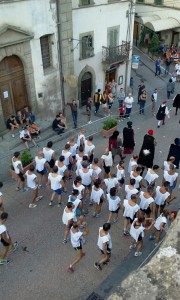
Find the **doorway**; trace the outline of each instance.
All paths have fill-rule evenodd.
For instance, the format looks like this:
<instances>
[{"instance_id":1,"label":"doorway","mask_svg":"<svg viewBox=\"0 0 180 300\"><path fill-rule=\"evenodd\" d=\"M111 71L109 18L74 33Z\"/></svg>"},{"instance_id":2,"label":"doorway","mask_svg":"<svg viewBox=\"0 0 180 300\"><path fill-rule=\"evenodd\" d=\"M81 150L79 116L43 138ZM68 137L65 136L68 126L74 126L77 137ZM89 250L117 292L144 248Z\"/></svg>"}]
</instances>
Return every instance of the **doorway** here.
<instances>
[{"instance_id":1,"label":"doorway","mask_svg":"<svg viewBox=\"0 0 180 300\"><path fill-rule=\"evenodd\" d=\"M113 82L111 81L113 80L117 81L115 80L116 76L116 71L111 71L113 72L106 72L105 77L105 83Z\"/></svg>"},{"instance_id":2,"label":"doorway","mask_svg":"<svg viewBox=\"0 0 180 300\"><path fill-rule=\"evenodd\" d=\"M8 117L12 114L16 115L16 114L18 110L22 110L25 106L28 106L27 90L26 89L24 70L22 62L18 56L15 55L4 58L0 63L0 98L4 117L5 121L6 121Z\"/></svg>"},{"instance_id":3,"label":"doorway","mask_svg":"<svg viewBox=\"0 0 180 300\"><path fill-rule=\"evenodd\" d=\"M81 106L82 106L86 105L87 101L88 98L91 97L92 91L92 74L90 72L86 72L82 77L81 82Z\"/></svg>"}]
</instances>

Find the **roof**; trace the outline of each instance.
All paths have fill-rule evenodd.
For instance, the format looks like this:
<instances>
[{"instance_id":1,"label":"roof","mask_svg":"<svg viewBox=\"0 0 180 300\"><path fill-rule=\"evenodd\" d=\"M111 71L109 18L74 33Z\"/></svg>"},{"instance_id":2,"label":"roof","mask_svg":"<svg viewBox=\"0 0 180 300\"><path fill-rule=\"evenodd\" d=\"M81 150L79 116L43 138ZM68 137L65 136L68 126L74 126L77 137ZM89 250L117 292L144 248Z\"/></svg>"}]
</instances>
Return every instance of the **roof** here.
<instances>
[{"instance_id":1,"label":"roof","mask_svg":"<svg viewBox=\"0 0 180 300\"><path fill-rule=\"evenodd\" d=\"M180 27L180 22L174 18L168 18L164 19L156 20L152 21L154 20L145 23L145 26L152 30L152 31L156 32L160 31L167 30Z\"/></svg>"}]
</instances>

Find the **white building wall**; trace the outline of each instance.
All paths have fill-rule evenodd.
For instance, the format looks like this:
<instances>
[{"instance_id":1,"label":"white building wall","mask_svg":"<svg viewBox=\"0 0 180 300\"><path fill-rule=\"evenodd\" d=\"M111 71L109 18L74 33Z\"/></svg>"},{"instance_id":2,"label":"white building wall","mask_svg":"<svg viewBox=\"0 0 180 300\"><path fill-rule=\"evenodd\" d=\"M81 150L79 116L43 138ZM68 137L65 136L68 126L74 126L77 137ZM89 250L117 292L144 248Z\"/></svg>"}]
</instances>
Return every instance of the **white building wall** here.
<instances>
[{"instance_id":1,"label":"white building wall","mask_svg":"<svg viewBox=\"0 0 180 300\"><path fill-rule=\"evenodd\" d=\"M98 88L100 83L104 87L105 79L105 73L103 70L102 57L102 46L108 47L107 40L107 31L108 27L119 26L120 24L119 39L119 45L121 45L122 41L126 41L126 36L128 23L128 19L126 16L126 11L128 10L128 6L129 2L127 1L119 3L114 3L106 5L99 5L100 1L98 1L98 5L95 5L91 7L75 9L73 11L73 38L79 40L81 34L94 31L94 52L95 56L87 59L79 60L80 54L80 45L76 48L78 41L74 40L72 48L75 48L74 53L74 67L75 75L78 77L83 68L87 65L91 66L95 70L96 76L96 88ZM117 72L117 80L119 75L123 75L125 78L125 64L121 64ZM78 2L80 1L74 1L74 8ZM109 1L104 1L102 0L101 3L106 3Z\"/></svg>"}]
</instances>

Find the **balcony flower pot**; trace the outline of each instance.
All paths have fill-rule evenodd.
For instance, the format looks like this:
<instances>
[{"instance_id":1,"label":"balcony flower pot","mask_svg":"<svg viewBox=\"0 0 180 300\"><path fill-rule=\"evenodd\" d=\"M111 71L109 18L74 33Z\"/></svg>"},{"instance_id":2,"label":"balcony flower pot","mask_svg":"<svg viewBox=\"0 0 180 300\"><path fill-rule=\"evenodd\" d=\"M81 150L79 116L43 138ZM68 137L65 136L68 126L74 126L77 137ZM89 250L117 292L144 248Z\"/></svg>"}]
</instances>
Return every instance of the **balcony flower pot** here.
<instances>
[{"instance_id":1,"label":"balcony flower pot","mask_svg":"<svg viewBox=\"0 0 180 300\"><path fill-rule=\"evenodd\" d=\"M25 150L26 151L23 151L20 158L22 163L24 172L25 172L29 169L30 165L34 164L33 160L33 156L32 155L29 151ZM18 176L15 172L12 164L11 163L10 170L12 178L16 180L16 181L18 180Z\"/></svg>"},{"instance_id":2,"label":"balcony flower pot","mask_svg":"<svg viewBox=\"0 0 180 300\"><path fill-rule=\"evenodd\" d=\"M110 137L117 128L118 121L117 120L113 118L108 118L110 119L107 119L104 123L102 130L102 133L104 137Z\"/></svg>"}]
</instances>

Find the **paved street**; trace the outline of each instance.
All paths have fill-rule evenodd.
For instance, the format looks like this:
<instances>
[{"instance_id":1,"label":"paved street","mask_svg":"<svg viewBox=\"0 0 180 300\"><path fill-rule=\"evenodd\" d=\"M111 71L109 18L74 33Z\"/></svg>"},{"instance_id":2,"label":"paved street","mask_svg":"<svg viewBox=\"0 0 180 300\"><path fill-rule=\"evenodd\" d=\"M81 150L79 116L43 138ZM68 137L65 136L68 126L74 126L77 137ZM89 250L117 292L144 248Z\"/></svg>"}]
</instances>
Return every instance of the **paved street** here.
<instances>
[{"instance_id":1,"label":"paved street","mask_svg":"<svg viewBox=\"0 0 180 300\"><path fill-rule=\"evenodd\" d=\"M37 208L31 210L28 208L30 192L23 193L15 191L15 182L9 177L5 182L2 190L5 200L5 209L9 214L9 218L7 224L8 229L12 237L19 242L19 247L17 251L8 255L11 262L8 266L0 266L1 290L1 294L4 300L16 299L21 300L62 299L60 300L79 299L85 300L94 290L98 293L105 299L110 292L114 289L117 282L123 278L130 271L137 268L145 259L150 251L153 249L153 243L145 239L142 257L134 258L133 253L129 253L130 237L123 237L123 225L122 210L121 210L118 222L112 225L111 232L113 247L111 262L100 272L93 267L94 262L99 258L100 254L96 247L98 231L98 227L107 221L108 212L106 203L103 205L101 217L97 219L92 218L92 209L89 207L89 213L86 218L90 228L90 232L87 243L84 247L86 255L82 260L75 268L74 274L71 274L66 271L66 267L72 260L75 256L75 252L69 243L64 246L62 243L64 228L61 222L62 212L68 197L63 195L63 207L59 208L55 204L52 208L48 206L51 191L45 187L41 189L39 194L43 194L43 200L39 203ZM172 117L166 120L166 124L158 129L157 126L157 121L150 111L151 102L150 97L155 87L159 89L159 94L158 101L160 105L162 99L166 98L166 88L167 78L162 79L154 76L153 70L154 66L153 62L148 62L148 67L142 63L147 59L141 54L143 62L141 62L138 70L132 72L135 82L135 87L138 86L140 79L144 80L149 97L146 105L145 116L138 114L137 95L137 89L134 90L135 103L133 107L132 119L135 132L136 147L134 153L139 153L144 135L151 127L154 131L154 135L157 141L154 163L162 165L164 160L166 160L169 146L173 141L175 137L179 137L179 128L180 111L178 116L174 116L174 109L172 106L172 98L169 102L169 108L172 108L170 115ZM95 152L96 156L100 157L104 148L107 144L107 140L99 132L94 137L94 142L96 146ZM98 131L98 126L94 123L87 127L87 134ZM178 207L179 198L170 205L170 209ZM64 140L56 143L56 148L60 149L65 144ZM121 133L126 122L123 122L118 124L118 129ZM118 116L117 105L114 103L113 114ZM126 169L130 158L128 154L125 159ZM180 93L180 82L176 86L176 91ZM163 172L161 170L159 184L161 181ZM68 189L71 193L71 181ZM86 117L82 115L81 123ZM175 194L178 195L178 184ZM128 174L125 182L129 181ZM1 168L3 168L3 163L1 159ZM93 121L98 119L93 116ZM120 194L123 195L123 189Z\"/></svg>"}]
</instances>

